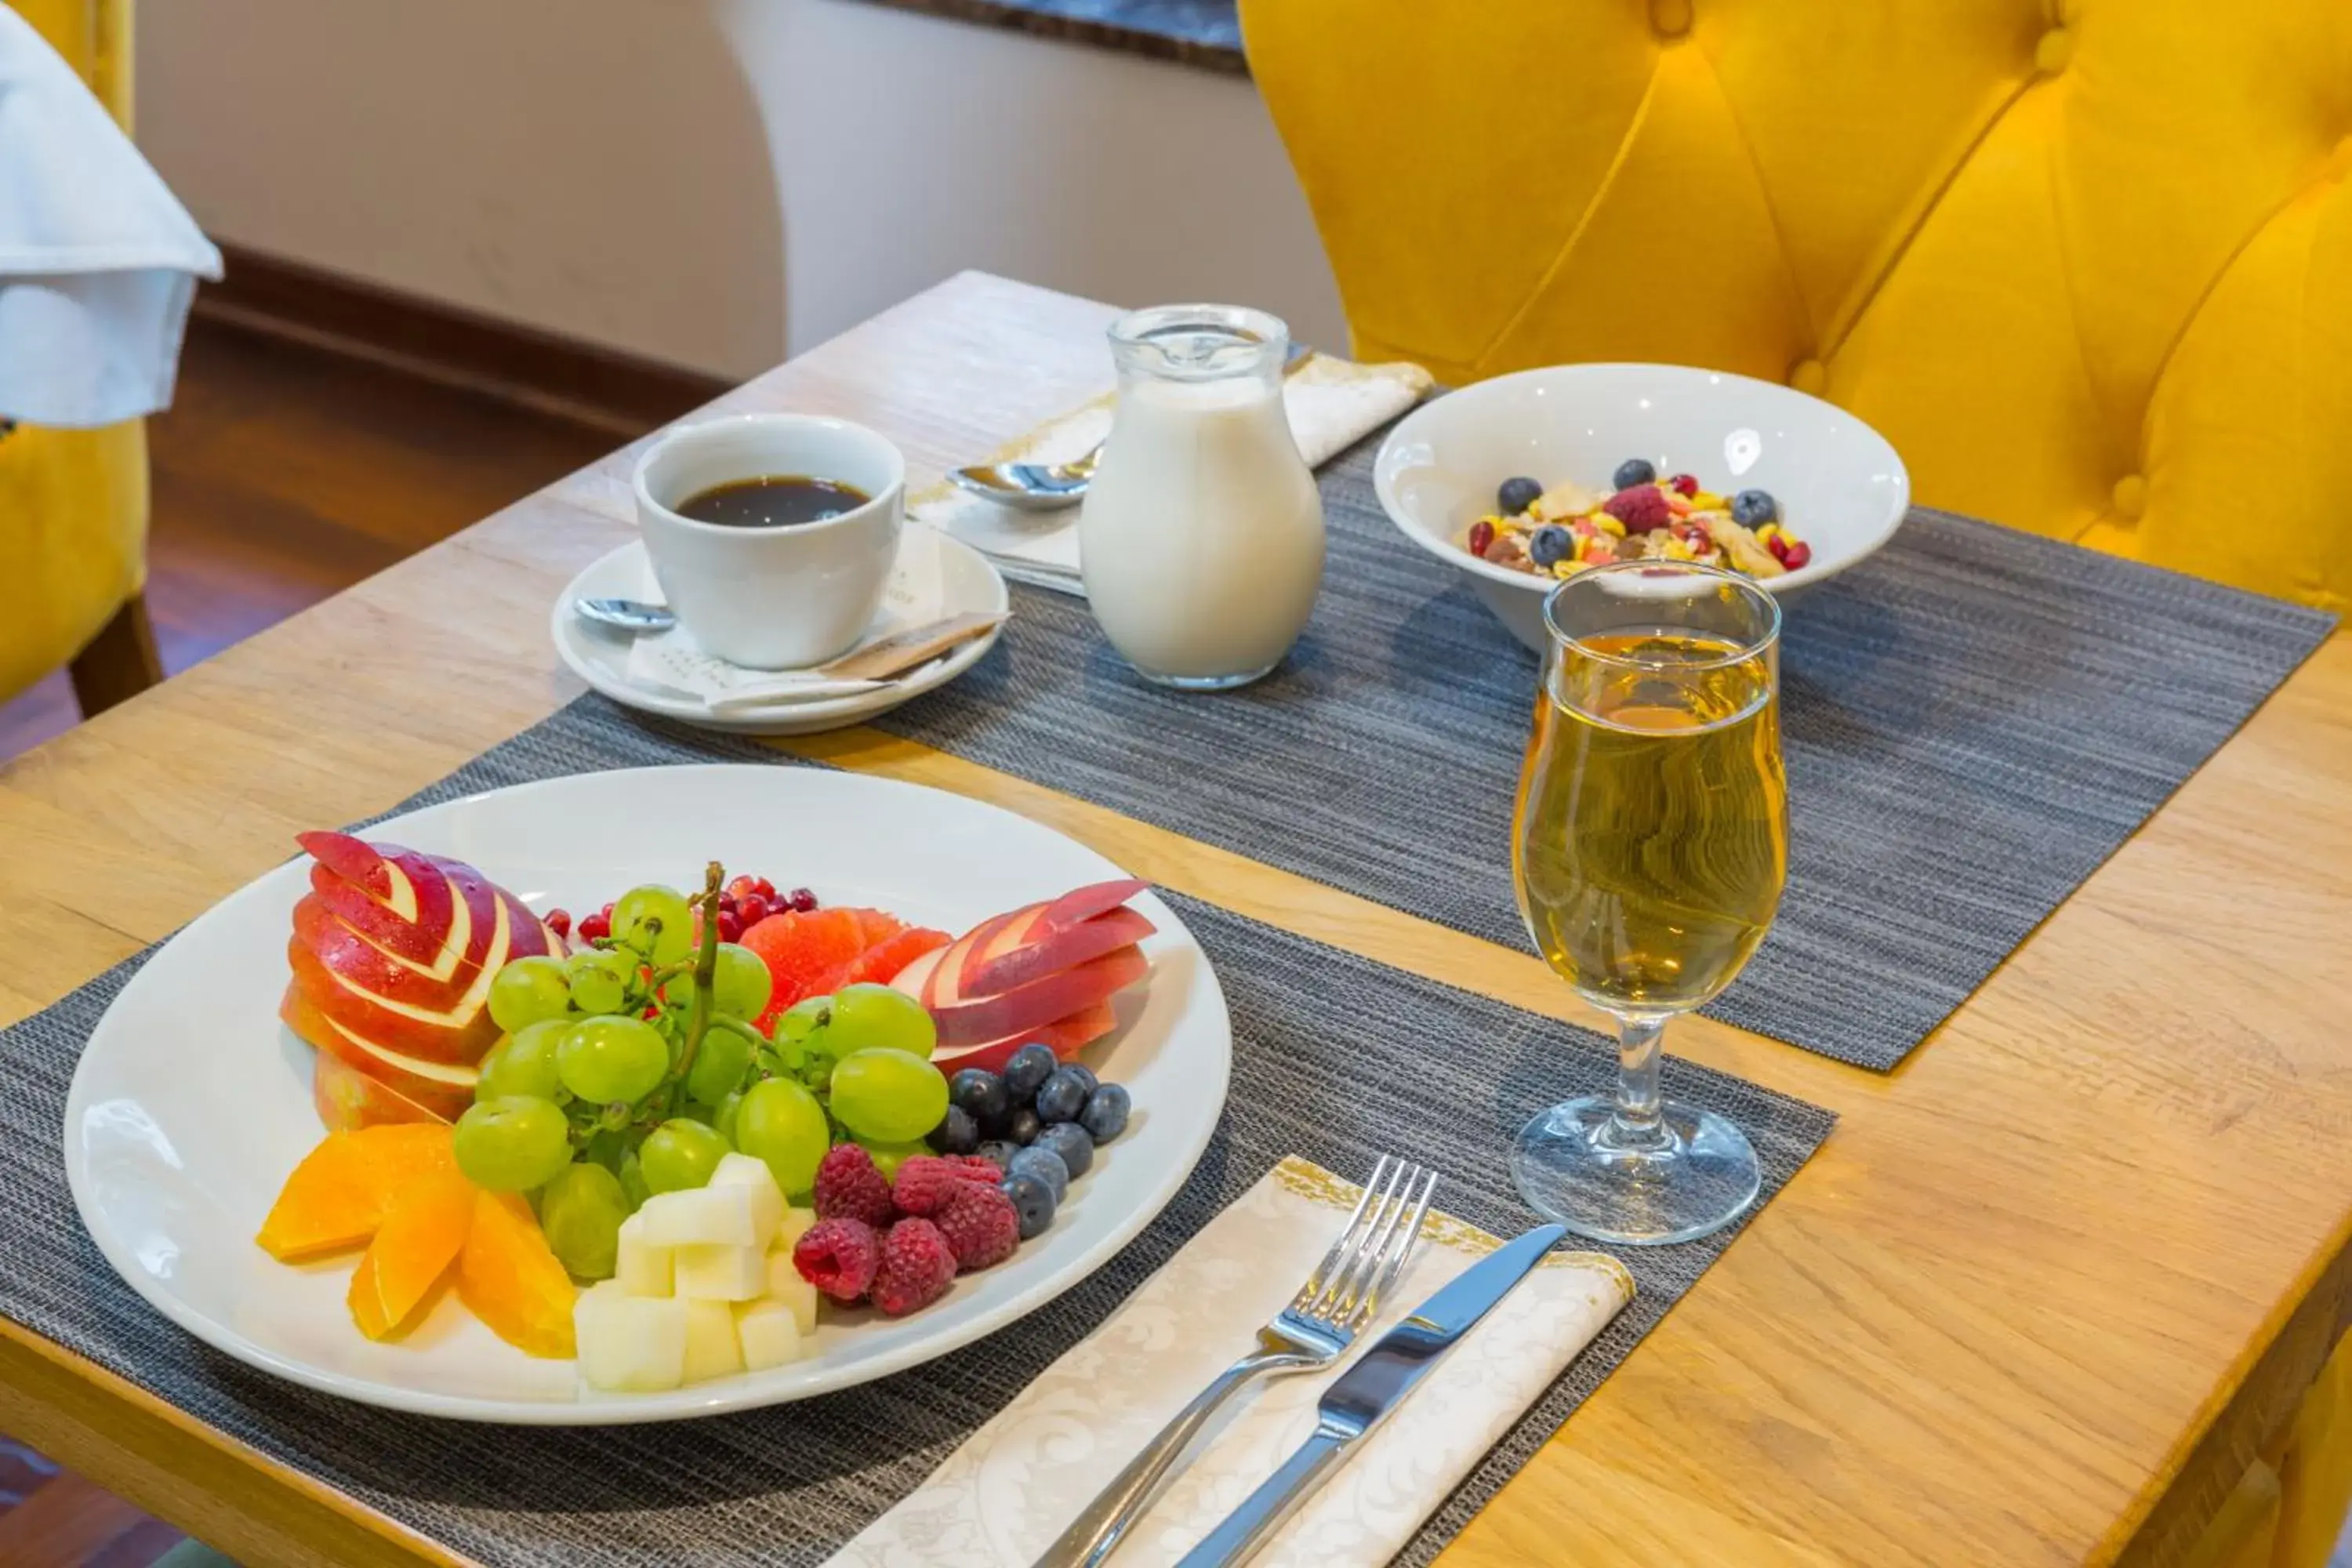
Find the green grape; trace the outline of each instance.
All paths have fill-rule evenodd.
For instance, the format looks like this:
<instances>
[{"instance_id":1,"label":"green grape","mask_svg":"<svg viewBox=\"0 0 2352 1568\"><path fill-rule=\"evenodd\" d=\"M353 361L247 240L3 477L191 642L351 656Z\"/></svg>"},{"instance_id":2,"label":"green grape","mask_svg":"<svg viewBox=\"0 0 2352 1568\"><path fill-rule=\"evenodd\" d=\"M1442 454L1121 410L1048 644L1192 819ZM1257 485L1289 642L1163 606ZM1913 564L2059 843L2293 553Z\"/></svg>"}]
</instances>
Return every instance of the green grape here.
<instances>
[{"instance_id":1,"label":"green grape","mask_svg":"<svg viewBox=\"0 0 2352 1568\"><path fill-rule=\"evenodd\" d=\"M898 1143L921 1139L940 1123L948 1106L948 1083L937 1068L904 1051L877 1047L853 1051L840 1058L832 1071L830 1103L833 1115L861 1142Z\"/></svg>"},{"instance_id":2,"label":"green grape","mask_svg":"<svg viewBox=\"0 0 2352 1568\"><path fill-rule=\"evenodd\" d=\"M631 1211L618 1177L600 1163L576 1163L565 1166L540 1193L541 1226L552 1250L572 1276L593 1281L611 1278L615 1268L618 1229Z\"/></svg>"},{"instance_id":3,"label":"green grape","mask_svg":"<svg viewBox=\"0 0 2352 1568\"><path fill-rule=\"evenodd\" d=\"M562 1111L551 1101L528 1096L509 1096L480 1102L467 1109L457 1122L453 1136L454 1154L462 1172L476 1185L496 1191L525 1191L548 1182L570 1163L569 1126Z\"/></svg>"},{"instance_id":4,"label":"green grape","mask_svg":"<svg viewBox=\"0 0 2352 1568\"><path fill-rule=\"evenodd\" d=\"M780 1014L773 1027L772 1037L780 1045L788 1043L806 1046L820 1037L830 1018L832 996L824 995L806 998Z\"/></svg>"},{"instance_id":5,"label":"green grape","mask_svg":"<svg viewBox=\"0 0 2352 1568\"><path fill-rule=\"evenodd\" d=\"M607 1015L621 1011L635 968L625 954L591 948L572 953L567 963L571 1001L583 1014Z\"/></svg>"},{"instance_id":6,"label":"green grape","mask_svg":"<svg viewBox=\"0 0 2352 1568\"><path fill-rule=\"evenodd\" d=\"M669 1045L660 1031L640 1019L600 1016L573 1024L557 1047L556 1065L562 1085L581 1099L600 1104L633 1102L654 1091L667 1073L670 1064Z\"/></svg>"},{"instance_id":7,"label":"green grape","mask_svg":"<svg viewBox=\"0 0 2352 1568\"><path fill-rule=\"evenodd\" d=\"M714 1107L729 1094L740 1089L752 1059L753 1047L750 1040L731 1028L713 1026L706 1030L687 1079L688 1091L693 1100Z\"/></svg>"},{"instance_id":8,"label":"green grape","mask_svg":"<svg viewBox=\"0 0 2352 1568\"><path fill-rule=\"evenodd\" d=\"M644 1177L639 1155L633 1151L623 1156L617 1174L625 1196L633 1213L653 1194Z\"/></svg>"},{"instance_id":9,"label":"green grape","mask_svg":"<svg viewBox=\"0 0 2352 1568\"><path fill-rule=\"evenodd\" d=\"M900 1164L909 1157L934 1152L925 1142L863 1142L877 1169L886 1179L894 1181Z\"/></svg>"},{"instance_id":10,"label":"green grape","mask_svg":"<svg viewBox=\"0 0 2352 1568\"><path fill-rule=\"evenodd\" d=\"M807 1089L789 1079L767 1079L744 1090L733 1117L733 1139L737 1149L764 1162L786 1196L796 1198L812 1191L816 1170L832 1142L827 1114Z\"/></svg>"},{"instance_id":11,"label":"green grape","mask_svg":"<svg viewBox=\"0 0 2352 1568\"><path fill-rule=\"evenodd\" d=\"M853 1050L878 1047L899 1051L928 1060L937 1042L936 1024L922 1004L884 984L858 984L845 987L832 996L829 1033L836 1058Z\"/></svg>"},{"instance_id":12,"label":"green grape","mask_svg":"<svg viewBox=\"0 0 2352 1568\"><path fill-rule=\"evenodd\" d=\"M599 1130L589 1136L581 1152L581 1160L600 1165L617 1175L625 1159L633 1153L625 1135L614 1130Z\"/></svg>"},{"instance_id":13,"label":"green grape","mask_svg":"<svg viewBox=\"0 0 2352 1568\"><path fill-rule=\"evenodd\" d=\"M733 943L720 943L716 950L712 998L716 1010L747 1019L757 1018L765 1009L773 989L773 979L764 962L748 949ZM692 976L681 975L670 981L662 992L665 1001L682 1009L690 1004L692 995Z\"/></svg>"},{"instance_id":14,"label":"green grape","mask_svg":"<svg viewBox=\"0 0 2352 1568\"><path fill-rule=\"evenodd\" d=\"M695 942L690 908L683 895L671 888L650 884L631 889L615 901L611 920L611 932L615 942L662 965L677 963L688 955Z\"/></svg>"},{"instance_id":15,"label":"green grape","mask_svg":"<svg viewBox=\"0 0 2352 1568\"><path fill-rule=\"evenodd\" d=\"M494 977L488 992L488 1009L500 1029L512 1035L535 1023L563 1017L570 1006L569 975L564 960L546 955L531 955L507 963Z\"/></svg>"},{"instance_id":16,"label":"green grape","mask_svg":"<svg viewBox=\"0 0 2352 1568\"><path fill-rule=\"evenodd\" d=\"M729 1093L713 1108L711 1126L732 1143L736 1143L738 1126L738 1115L744 1095L740 1091Z\"/></svg>"},{"instance_id":17,"label":"green grape","mask_svg":"<svg viewBox=\"0 0 2352 1568\"><path fill-rule=\"evenodd\" d=\"M645 1183L654 1194L704 1186L730 1148L727 1140L713 1129L695 1121L676 1118L664 1122L647 1136L639 1152L639 1163Z\"/></svg>"},{"instance_id":18,"label":"green grape","mask_svg":"<svg viewBox=\"0 0 2352 1568\"><path fill-rule=\"evenodd\" d=\"M500 1040L479 1063L476 1097L477 1101L513 1095L526 1095L562 1103L570 1097L561 1085L555 1064L556 1047L572 1026L564 1018L548 1018L531 1024Z\"/></svg>"}]
</instances>

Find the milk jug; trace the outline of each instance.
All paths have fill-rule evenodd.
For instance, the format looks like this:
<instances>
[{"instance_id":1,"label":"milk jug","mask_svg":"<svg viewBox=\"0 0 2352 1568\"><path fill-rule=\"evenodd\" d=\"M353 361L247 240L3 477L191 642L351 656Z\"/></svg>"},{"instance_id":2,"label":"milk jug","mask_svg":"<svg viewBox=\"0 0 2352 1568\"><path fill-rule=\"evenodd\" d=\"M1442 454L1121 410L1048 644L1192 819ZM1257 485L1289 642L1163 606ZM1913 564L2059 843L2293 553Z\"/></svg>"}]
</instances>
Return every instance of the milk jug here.
<instances>
[{"instance_id":1,"label":"milk jug","mask_svg":"<svg viewBox=\"0 0 2352 1568\"><path fill-rule=\"evenodd\" d=\"M1146 679L1186 689L1224 689L1256 680L1276 666L1310 618L1324 559L1326 528L1318 489L1291 433L1281 394L1288 333L1283 321L1261 310L1189 304L1139 310L1117 321L1108 334L1119 381L1113 424L1085 499L1078 526L1083 579L1092 613L1113 647Z\"/></svg>"}]
</instances>

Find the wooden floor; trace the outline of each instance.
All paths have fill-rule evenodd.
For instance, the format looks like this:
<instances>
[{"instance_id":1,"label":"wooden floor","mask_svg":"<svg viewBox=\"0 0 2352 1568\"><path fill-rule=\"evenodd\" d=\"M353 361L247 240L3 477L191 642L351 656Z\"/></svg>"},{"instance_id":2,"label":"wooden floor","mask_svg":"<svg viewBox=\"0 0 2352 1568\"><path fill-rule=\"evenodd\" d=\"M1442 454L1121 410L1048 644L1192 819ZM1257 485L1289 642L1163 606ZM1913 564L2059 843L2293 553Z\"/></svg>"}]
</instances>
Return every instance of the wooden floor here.
<instances>
[{"instance_id":1,"label":"wooden floor","mask_svg":"<svg viewBox=\"0 0 2352 1568\"><path fill-rule=\"evenodd\" d=\"M616 446L615 436L357 361L199 320L190 324L175 407L151 422L152 509L148 599L167 670L176 672L497 510ZM0 1437L0 1563L8 1568L145 1568L181 1540L176 1531ZM79 718L63 672L0 707L0 763L66 729Z\"/></svg>"}]
</instances>

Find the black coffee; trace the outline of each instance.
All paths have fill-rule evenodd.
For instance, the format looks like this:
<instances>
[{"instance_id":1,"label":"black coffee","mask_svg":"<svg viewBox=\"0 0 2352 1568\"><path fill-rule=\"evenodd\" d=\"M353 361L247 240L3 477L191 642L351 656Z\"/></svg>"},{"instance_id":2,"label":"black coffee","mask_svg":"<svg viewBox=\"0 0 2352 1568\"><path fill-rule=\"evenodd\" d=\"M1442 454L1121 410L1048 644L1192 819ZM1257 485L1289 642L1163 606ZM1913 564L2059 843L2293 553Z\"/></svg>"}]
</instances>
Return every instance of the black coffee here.
<instances>
[{"instance_id":1,"label":"black coffee","mask_svg":"<svg viewBox=\"0 0 2352 1568\"><path fill-rule=\"evenodd\" d=\"M673 509L681 516L696 521L725 526L761 528L799 525L835 518L871 500L865 491L845 483L803 475L780 475L732 481L698 492Z\"/></svg>"}]
</instances>

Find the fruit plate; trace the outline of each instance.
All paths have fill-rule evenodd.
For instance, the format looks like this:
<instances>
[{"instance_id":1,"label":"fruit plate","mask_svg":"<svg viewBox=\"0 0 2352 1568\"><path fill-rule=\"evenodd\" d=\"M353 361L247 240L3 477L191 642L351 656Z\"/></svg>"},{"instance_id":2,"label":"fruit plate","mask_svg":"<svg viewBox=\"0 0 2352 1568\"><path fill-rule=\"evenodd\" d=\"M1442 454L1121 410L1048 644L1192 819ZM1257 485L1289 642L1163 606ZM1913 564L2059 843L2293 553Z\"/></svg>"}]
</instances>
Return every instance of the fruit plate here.
<instances>
[{"instance_id":1,"label":"fruit plate","mask_svg":"<svg viewBox=\"0 0 2352 1568\"><path fill-rule=\"evenodd\" d=\"M299 858L235 892L168 942L125 987L89 1038L68 1095L63 1151L79 1215L110 1263L148 1302L203 1342L262 1371L362 1403L438 1416L537 1425L609 1425L717 1414L810 1397L916 1366L1015 1321L1087 1277L1148 1225L1181 1186L1210 1140L1225 1100L1232 1043L1225 1002L1207 957L1172 911L1147 892L1133 905L1154 922L1149 979L1118 998L1121 1027L1083 1059L1133 1091L1134 1115L1045 1231L998 1267L960 1279L941 1301L896 1321L861 1310L827 1316L802 1361L659 1394L594 1394L579 1387L572 1362L535 1361L509 1346L447 1298L400 1341L373 1344L355 1330L344 1305L351 1258L292 1267L270 1259L252 1240L289 1171L322 1136L310 1097L310 1051L278 1021L291 910L309 883ZM467 860L542 910L593 909L636 882L690 882L709 858L811 887L824 901L873 905L947 931L1123 872L1064 835L999 808L945 792L846 773L740 763L618 771L520 785L419 810L370 829L369 836Z\"/></svg>"}]
</instances>

